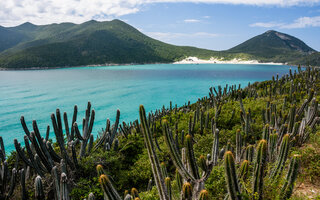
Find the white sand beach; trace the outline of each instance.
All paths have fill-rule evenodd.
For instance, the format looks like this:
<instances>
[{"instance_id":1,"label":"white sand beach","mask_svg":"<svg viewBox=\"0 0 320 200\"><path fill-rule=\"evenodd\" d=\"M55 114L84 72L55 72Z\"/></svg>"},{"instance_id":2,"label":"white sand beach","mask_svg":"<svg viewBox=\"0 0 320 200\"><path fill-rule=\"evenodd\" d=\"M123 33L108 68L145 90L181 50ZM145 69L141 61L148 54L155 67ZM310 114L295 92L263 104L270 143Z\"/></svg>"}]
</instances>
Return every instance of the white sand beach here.
<instances>
[{"instance_id":1,"label":"white sand beach","mask_svg":"<svg viewBox=\"0 0 320 200\"><path fill-rule=\"evenodd\" d=\"M198 59L200 58L194 57L188 57L180 61L175 62L172 64L261 64L278 65L284 65L284 63L276 63L272 62L266 63L262 63L256 60L244 60L235 58L231 60L226 60L215 58L213 58L213 57L208 60Z\"/></svg>"}]
</instances>

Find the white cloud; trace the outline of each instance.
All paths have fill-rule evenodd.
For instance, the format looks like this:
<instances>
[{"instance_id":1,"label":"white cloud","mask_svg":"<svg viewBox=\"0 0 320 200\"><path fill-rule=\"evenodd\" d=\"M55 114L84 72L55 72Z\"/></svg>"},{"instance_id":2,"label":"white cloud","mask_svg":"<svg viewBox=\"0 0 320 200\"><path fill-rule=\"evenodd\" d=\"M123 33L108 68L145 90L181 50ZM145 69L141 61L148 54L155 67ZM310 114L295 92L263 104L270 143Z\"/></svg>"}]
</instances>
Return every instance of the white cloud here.
<instances>
[{"instance_id":1,"label":"white cloud","mask_svg":"<svg viewBox=\"0 0 320 200\"><path fill-rule=\"evenodd\" d=\"M297 28L314 27L320 27L320 16L315 16L317 17L303 17L296 19L293 23L289 24L288 24L281 26L281 28L292 29Z\"/></svg>"},{"instance_id":2,"label":"white cloud","mask_svg":"<svg viewBox=\"0 0 320 200\"><path fill-rule=\"evenodd\" d=\"M187 23L196 23L201 22L201 20L193 19L185 19L184 22Z\"/></svg>"},{"instance_id":3,"label":"white cloud","mask_svg":"<svg viewBox=\"0 0 320 200\"><path fill-rule=\"evenodd\" d=\"M106 20L125 15L139 12L143 5L158 3L169 3L188 2L192 3L223 4L237 4L261 6L289 6L312 5L320 2L320 0L111 0L35 0L0 0L0 24L6 26L11 26L23 23L24 22L29 21L36 24L43 24L64 22L68 21L71 22L80 23L91 19L102 20Z\"/></svg>"},{"instance_id":4,"label":"white cloud","mask_svg":"<svg viewBox=\"0 0 320 200\"><path fill-rule=\"evenodd\" d=\"M320 27L320 16L316 16L312 17L301 17L295 20L291 23L285 23L267 22L259 22L252 24L251 24L248 26L255 27L274 28L287 29L305 28L308 27Z\"/></svg>"}]
</instances>

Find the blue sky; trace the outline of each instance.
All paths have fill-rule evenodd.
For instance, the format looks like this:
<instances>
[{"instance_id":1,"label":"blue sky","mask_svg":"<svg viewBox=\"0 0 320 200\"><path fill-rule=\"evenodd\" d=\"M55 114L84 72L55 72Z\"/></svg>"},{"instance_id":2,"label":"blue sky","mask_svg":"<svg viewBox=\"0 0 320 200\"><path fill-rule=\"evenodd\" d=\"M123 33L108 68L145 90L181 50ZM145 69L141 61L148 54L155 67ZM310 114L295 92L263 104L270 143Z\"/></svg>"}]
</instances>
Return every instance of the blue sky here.
<instances>
[{"instance_id":1,"label":"blue sky","mask_svg":"<svg viewBox=\"0 0 320 200\"><path fill-rule=\"evenodd\" d=\"M232 47L250 38L269 30L275 30L289 34L299 38L316 50L320 51L320 16L320 6L298 6L290 7L268 6L235 5L217 4L170 3L163 3L159 4L155 4L144 7L141 12L121 17L125 21L150 36L169 43L181 45L188 45L217 50L224 50ZM307 16L312 20L315 18L314 26L310 24L303 25L295 21Z\"/></svg>"},{"instance_id":2,"label":"blue sky","mask_svg":"<svg viewBox=\"0 0 320 200\"><path fill-rule=\"evenodd\" d=\"M40 1L34 0L8 0L6 1L0 1L0 25L5 26L14 26L27 21L37 24L44 24L66 22L64 21L79 23L92 19L100 21L109 20L117 18L122 20L137 28L147 35L165 42L173 44L193 46L216 50L224 50L232 47L252 37L271 29L292 35L302 40L308 45L320 52L320 0L187 0L181 1L177 0L115 0L111 1L97 0L44 0Z\"/></svg>"}]
</instances>

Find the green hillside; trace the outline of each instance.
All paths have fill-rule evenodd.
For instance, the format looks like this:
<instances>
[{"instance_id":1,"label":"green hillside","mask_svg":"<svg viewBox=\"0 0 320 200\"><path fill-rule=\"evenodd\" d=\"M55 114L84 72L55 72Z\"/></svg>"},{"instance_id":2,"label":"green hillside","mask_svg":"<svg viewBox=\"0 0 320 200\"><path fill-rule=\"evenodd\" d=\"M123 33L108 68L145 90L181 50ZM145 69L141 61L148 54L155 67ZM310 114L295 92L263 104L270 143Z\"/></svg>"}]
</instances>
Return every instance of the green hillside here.
<instances>
[{"instance_id":1,"label":"green hillside","mask_svg":"<svg viewBox=\"0 0 320 200\"><path fill-rule=\"evenodd\" d=\"M79 25L68 23L40 26L36 26L29 23L10 29L16 33L23 34L27 37L31 38L29 41L20 43L12 48L8 49L0 53L0 67L7 68L51 67L68 66L73 66L95 64L115 63L119 64L128 63L153 63L157 62L166 63L181 59L187 56L196 56L204 58L209 58L216 53L213 51L190 47L181 47L167 44L153 39L143 34L131 26L119 20L114 20L109 22L104 22L90 21Z\"/></svg>"},{"instance_id":2,"label":"green hillside","mask_svg":"<svg viewBox=\"0 0 320 200\"><path fill-rule=\"evenodd\" d=\"M238 53L246 53L251 55L255 57L259 60L263 62L293 62L299 58L302 58L310 54L315 52L315 50L306 45L304 42L292 36L282 33L271 30L252 38L228 50L227 52Z\"/></svg>"},{"instance_id":3,"label":"green hillside","mask_svg":"<svg viewBox=\"0 0 320 200\"><path fill-rule=\"evenodd\" d=\"M10 28L0 27L0 68L31 68L36 67L43 68L73 66L100 64L125 64L136 63L140 64L149 63L168 63L184 59L189 56L194 56L204 59L208 59L212 57L228 60L236 58L240 58L244 60L257 60L261 62L277 62L295 64L297 63L302 64L314 63L320 65L316 60L315 55L311 55L315 51L300 40L292 36L274 31L268 31L226 51L214 51L192 47L171 45L151 38L143 34L133 27L119 20L115 20L103 22L99 22L92 20L81 24L66 23L45 25L38 26L30 23L25 23L19 26Z\"/></svg>"},{"instance_id":4,"label":"green hillside","mask_svg":"<svg viewBox=\"0 0 320 200\"><path fill-rule=\"evenodd\" d=\"M306 65L316 66L320 66L320 54L319 52L315 52L317 53L314 53L302 58L301 59L296 61L296 64L303 63L308 64Z\"/></svg>"}]
</instances>

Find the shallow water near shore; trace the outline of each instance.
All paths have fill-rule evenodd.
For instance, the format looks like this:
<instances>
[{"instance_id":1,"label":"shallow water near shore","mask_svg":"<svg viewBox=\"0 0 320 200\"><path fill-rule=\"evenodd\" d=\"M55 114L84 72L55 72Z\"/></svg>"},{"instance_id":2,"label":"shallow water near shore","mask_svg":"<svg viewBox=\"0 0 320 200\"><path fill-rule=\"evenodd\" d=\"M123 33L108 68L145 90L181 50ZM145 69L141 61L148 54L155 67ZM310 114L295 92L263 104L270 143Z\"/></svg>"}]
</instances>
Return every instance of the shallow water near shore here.
<instances>
[{"instance_id":1,"label":"shallow water near shore","mask_svg":"<svg viewBox=\"0 0 320 200\"><path fill-rule=\"evenodd\" d=\"M160 108L164 105L168 107L170 101L180 106L189 101L194 102L199 98L208 95L209 87L221 85L221 86L239 84L244 88L250 82L261 81L270 79L277 74L283 75L289 72L289 67L296 71L296 67L274 65L216 64L182 64L178 65L170 64L154 64L150 65L113 66L101 67L86 67L44 70L8 71L0 71L0 134L3 138L7 153L14 149L13 141L16 137L22 145L24 132L20 123L20 116L24 116L30 130L32 127L32 120L37 120L41 135L45 134L46 126L50 124L50 138L54 138L50 115L58 108L62 112L67 112L70 126L74 105L78 105L78 123L81 124L88 101L92 102L92 107L96 112L95 122L93 128L94 135L105 126L107 117L114 123L117 108L121 111L120 121L130 122L138 118L138 105L143 104L148 112Z\"/></svg>"}]
</instances>

